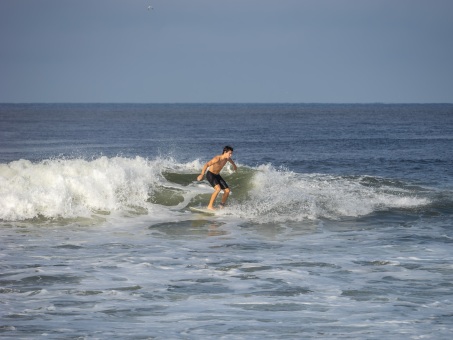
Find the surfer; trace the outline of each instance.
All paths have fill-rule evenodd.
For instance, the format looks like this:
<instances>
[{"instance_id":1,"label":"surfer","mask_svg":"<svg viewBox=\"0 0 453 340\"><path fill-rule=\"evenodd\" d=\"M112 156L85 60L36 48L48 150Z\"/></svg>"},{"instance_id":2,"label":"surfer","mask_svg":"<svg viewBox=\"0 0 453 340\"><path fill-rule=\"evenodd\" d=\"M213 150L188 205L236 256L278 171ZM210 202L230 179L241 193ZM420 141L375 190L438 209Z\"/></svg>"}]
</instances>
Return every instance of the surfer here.
<instances>
[{"instance_id":1,"label":"surfer","mask_svg":"<svg viewBox=\"0 0 453 340\"><path fill-rule=\"evenodd\" d=\"M197 178L198 182L202 180L206 171L206 178L211 185L212 185L214 189L214 193L212 195L207 209L211 210L215 210L213 205L217 196L222 189L224 191L220 205L223 207L225 204L230 193L230 190L227 184L224 180L220 175L220 172L227 162L229 162L232 164L235 171L238 169L231 157L233 153L233 148L230 146L225 146L221 155L217 155L205 164L200 174Z\"/></svg>"}]
</instances>

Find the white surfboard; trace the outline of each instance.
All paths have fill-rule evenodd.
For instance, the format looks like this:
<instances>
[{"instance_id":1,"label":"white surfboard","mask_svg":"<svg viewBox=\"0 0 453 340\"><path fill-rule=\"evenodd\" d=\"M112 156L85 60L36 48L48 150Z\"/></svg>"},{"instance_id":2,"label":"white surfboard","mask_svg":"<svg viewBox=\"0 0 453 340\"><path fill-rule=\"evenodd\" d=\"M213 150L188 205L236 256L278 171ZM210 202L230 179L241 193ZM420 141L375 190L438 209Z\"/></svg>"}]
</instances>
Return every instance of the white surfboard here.
<instances>
[{"instance_id":1,"label":"white surfboard","mask_svg":"<svg viewBox=\"0 0 453 340\"><path fill-rule=\"evenodd\" d=\"M190 210L193 212L206 214L211 215L215 215L216 213L216 211L215 210L211 210L206 208L196 207L189 207L189 211Z\"/></svg>"}]
</instances>

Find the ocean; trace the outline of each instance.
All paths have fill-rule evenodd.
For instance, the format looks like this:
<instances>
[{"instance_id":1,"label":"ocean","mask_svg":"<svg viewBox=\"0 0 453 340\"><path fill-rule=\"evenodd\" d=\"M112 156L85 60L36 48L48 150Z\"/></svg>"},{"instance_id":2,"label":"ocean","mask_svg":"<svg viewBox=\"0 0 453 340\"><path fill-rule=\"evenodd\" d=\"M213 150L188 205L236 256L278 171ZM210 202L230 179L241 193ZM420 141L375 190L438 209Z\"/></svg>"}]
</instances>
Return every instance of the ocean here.
<instances>
[{"instance_id":1,"label":"ocean","mask_svg":"<svg viewBox=\"0 0 453 340\"><path fill-rule=\"evenodd\" d=\"M453 332L453 104L0 104L0 339L443 339L450 339ZM195 180L205 163L222 152L224 145L233 146L237 172L228 164L221 172L231 189L227 207L214 215L194 214L188 208L206 206L213 191L208 182Z\"/></svg>"}]
</instances>

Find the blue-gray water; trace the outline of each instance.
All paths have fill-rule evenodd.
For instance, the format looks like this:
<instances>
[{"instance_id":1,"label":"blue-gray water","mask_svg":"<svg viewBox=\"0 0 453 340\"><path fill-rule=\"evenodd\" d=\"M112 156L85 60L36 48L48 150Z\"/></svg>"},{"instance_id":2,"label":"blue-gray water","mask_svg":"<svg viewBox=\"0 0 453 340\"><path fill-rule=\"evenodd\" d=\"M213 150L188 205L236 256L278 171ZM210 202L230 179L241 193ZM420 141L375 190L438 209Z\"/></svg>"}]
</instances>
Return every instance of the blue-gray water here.
<instances>
[{"instance_id":1,"label":"blue-gray water","mask_svg":"<svg viewBox=\"0 0 453 340\"><path fill-rule=\"evenodd\" d=\"M244 105L201 105L0 104L0 337L7 339L55 338L121 339L220 339L311 338L334 339L449 339L453 329L453 105L321 105ZM206 205L212 191L207 183L194 181L205 163L227 145L233 146L237 172L226 166L222 174L232 189L228 208L214 216L190 213L187 207Z\"/></svg>"}]
</instances>

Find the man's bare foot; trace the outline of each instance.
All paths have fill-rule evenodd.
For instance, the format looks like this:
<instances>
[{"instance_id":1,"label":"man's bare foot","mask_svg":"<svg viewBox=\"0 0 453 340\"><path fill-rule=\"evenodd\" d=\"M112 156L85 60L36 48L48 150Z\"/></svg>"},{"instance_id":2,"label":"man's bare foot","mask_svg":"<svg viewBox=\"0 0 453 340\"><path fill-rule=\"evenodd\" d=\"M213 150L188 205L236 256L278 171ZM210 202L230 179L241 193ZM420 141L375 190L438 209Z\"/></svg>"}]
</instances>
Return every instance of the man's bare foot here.
<instances>
[{"instance_id":1,"label":"man's bare foot","mask_svg":"<svg viewBox=\"0 0 453 340\"><path fill-rule=\"evenodd\" d=\"M210 210L214 210L212 211L217 210L215 208L211 206L212 207L208 206L207 209Z\"/></svg>"}]
</instances>

